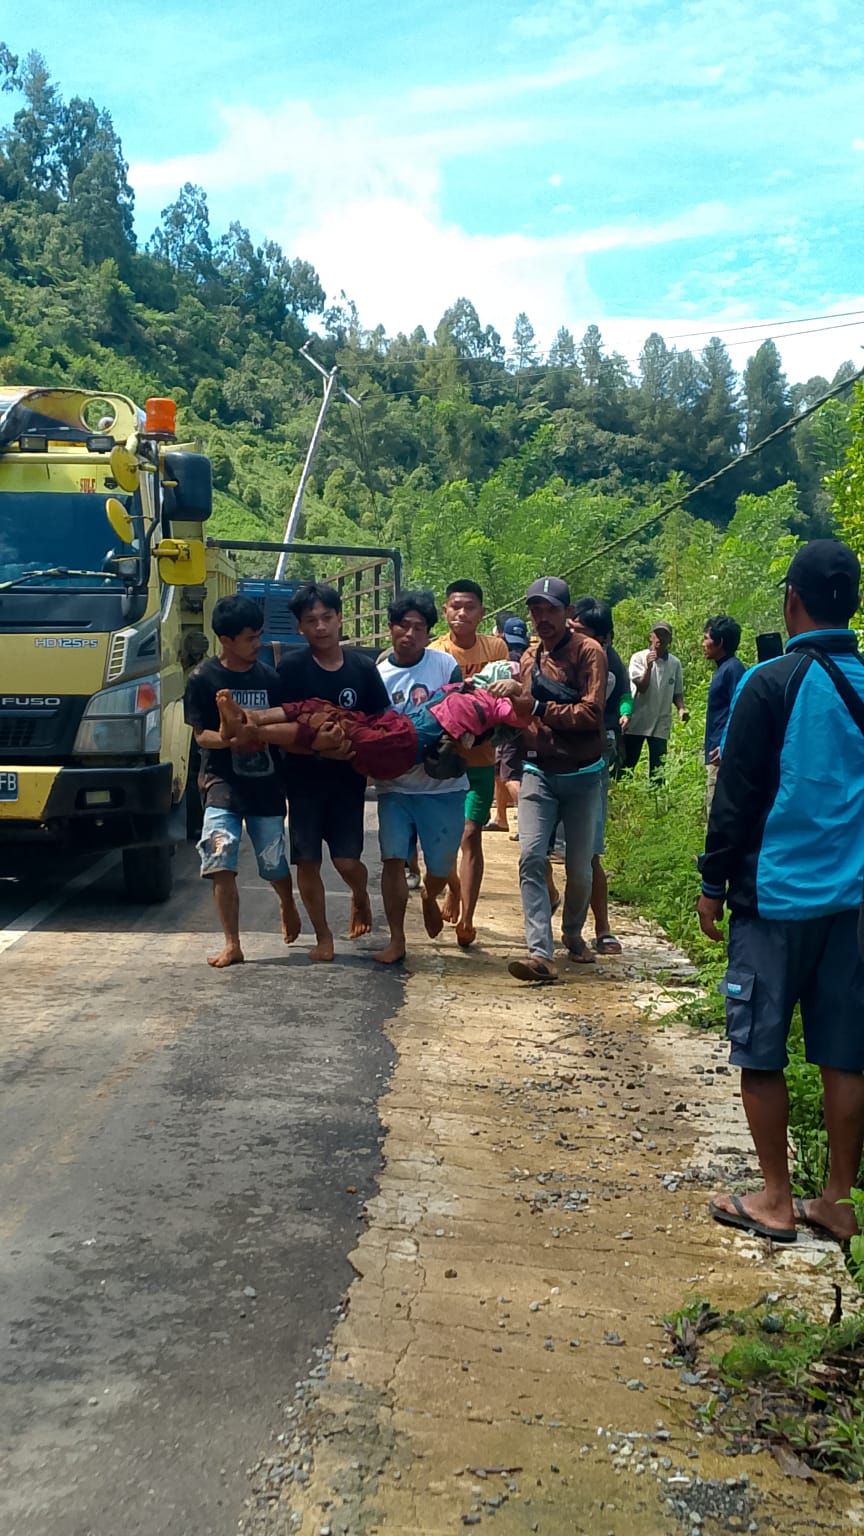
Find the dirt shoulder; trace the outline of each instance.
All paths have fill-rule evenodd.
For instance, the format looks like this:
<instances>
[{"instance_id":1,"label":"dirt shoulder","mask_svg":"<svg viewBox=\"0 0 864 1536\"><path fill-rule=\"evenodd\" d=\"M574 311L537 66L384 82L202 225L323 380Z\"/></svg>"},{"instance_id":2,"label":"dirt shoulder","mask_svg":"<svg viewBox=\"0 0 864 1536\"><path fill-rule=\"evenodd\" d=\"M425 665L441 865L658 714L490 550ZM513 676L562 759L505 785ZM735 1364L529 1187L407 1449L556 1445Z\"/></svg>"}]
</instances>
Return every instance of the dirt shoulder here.
<instances>
[{"instance_id":1,"label":"dirt shoulder","mask_svg":"<svg viewBox=\"0 0 864 1536\"><path fill-rule=\"evenodd\" d=\"M626 957L584 969L570 966L559 988L519 988L504 968L521 929L514 844L489 836L479 946L470 954L420 938L416 911L406 1003L391 1027L399 1062L380 1109L386 1132L380 1193L369 1206L369 1226L351 1258L357 1276L327 1350L284 1414L272 1452L252 1473L254 1494L240 1529L248 1536L359 1536L367 1531L432 1536L470 1526L546 1536L648 1536L691 1531L848 1532L864 1526L864 1505L855 1491L821 1476L812 1484L784 1478L768 1455L728 1458L718 1437L701 1437L690 1421L706 1394L663 1365L662 1314L701 1294L725 1308L745 1307L770 1291L829 1316L835 1278L847 1280L835 1246L804 1239L791 1251L725 1235L705 1214L708 1192L749 1167L749 1146L722 1042L657 1019L673 999L662 977L686 977L686 962L647 925L616 914Z\"/></svg>"}]
</instances>

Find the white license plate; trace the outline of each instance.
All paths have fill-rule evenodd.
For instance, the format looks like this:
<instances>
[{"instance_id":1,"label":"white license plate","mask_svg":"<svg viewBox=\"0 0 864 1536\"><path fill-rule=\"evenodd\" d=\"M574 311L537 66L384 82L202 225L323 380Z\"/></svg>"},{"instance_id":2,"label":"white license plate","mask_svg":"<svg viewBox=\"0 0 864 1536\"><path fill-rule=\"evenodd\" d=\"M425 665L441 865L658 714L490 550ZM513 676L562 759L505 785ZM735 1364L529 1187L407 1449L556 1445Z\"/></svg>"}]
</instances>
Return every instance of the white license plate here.
<instances>
[{"instance_id":1,"label":"white license plate","mask_svg":"<svg viewBox=\"0 0 864 1536\"><path fill-rule=\"evenodd\" d=\"M18 800L19 791L18 776L17 772L13 772L0 770L0 801L13 802Z\"/></svg>"}]
</instances>

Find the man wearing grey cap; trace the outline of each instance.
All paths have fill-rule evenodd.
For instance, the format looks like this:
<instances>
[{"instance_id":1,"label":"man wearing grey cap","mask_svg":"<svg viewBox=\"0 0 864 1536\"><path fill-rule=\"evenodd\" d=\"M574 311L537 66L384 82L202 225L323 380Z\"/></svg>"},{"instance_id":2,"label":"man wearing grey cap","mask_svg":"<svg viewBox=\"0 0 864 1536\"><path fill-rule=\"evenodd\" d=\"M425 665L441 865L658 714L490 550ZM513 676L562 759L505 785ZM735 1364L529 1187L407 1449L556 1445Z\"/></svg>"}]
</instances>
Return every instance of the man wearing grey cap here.
<instances>
[{"instance_id":1,"label":"man wearing grey cap","mask_svg":"<svg viewBox=\"0 0 864 1536\"><path fill-rule=\"evenodd\" d=\"M669 652L673 635L672 626L660 620L652 628L649 647L631 655L629 671L633 694L633 709L629 720L622 722L625 767L632 769L636 767L646 740L648 745L650 775L660 770L666 755L671 730L673 704L681 721L685 722L689 717L683 698L683 673L680 659Z\"/></svg>"},{"instance_id":2,"label":"man wearing grey cap","mask_svg":"<svg viewBox=\"0 0 864 1536\"><path fill-rule=\"evenodd\" d=\"M533 703L532 722L526 731L526 754L519 796L520 882L528 956L510 962L508 969L516 979L532 982L556 982L550 896L546 876L548 847L558 822L563 819L565 838L566 889L563 914L563 941L575 963L590 963L595 958L581 936L592 887L592 860L605 749L604 714L608 666L604 647L580 626L570 627L571 603L568 585L559 578L545 576L532 584L525 598L538 641L529 647L522 659L520 681L495 684L490 691L508 694L512 689L530 697Z\"/></svg>"}]
</instances>

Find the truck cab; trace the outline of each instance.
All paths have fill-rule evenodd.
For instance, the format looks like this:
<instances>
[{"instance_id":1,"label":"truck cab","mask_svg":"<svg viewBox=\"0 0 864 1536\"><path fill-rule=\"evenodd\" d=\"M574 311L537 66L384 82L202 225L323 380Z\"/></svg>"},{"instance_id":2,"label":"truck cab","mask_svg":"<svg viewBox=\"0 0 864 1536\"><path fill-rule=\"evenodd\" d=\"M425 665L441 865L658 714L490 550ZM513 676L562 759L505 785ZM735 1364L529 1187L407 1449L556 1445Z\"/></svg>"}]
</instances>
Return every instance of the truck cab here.
<instances>
[{"instance_id":1,"label":"truck cab","mask_svg":"<svg viewBox=\"0 0 864 1536\"><path fill-rule=\"evenodd\" d=\"M128 894L138 901L165 900L171 890L173 845L185 835L185 802L192 736L182 717L185 677L212 644L207 622L216 598L235 588L233 561L217 550L205 551L202 530L212 506L210 465L205 456L175 445L173 402L150 400L144 413L124 396L75 389L0 388L0 872L15 872L38 845L78 852L120 849Z\"/></svg>"}]
</instances>

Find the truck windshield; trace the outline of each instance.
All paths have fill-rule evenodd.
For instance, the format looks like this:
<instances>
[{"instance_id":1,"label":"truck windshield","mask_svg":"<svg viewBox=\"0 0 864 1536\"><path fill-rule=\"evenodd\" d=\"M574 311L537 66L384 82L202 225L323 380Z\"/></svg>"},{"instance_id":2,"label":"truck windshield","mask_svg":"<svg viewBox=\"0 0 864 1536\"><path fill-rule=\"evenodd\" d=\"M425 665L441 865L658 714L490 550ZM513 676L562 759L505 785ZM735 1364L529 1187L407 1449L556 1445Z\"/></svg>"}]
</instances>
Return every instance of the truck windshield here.
<instances>
[{"instance_id":1,"label":"truck windshield","mask_svg":"<svg viewBox=\"0 0 864 1536\"><path fill-rule=\"evenodd\" d=\"M113 566L118 557L137 554L137 547L121 544L105 517L105 494L91 494L3 491L0 497L0 584L13 584L22 579L30 589L41 584L71 588L117 588L122 583ZM137 496L118 496L140 528Z\"/></svg>"}]
</instances>

